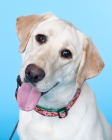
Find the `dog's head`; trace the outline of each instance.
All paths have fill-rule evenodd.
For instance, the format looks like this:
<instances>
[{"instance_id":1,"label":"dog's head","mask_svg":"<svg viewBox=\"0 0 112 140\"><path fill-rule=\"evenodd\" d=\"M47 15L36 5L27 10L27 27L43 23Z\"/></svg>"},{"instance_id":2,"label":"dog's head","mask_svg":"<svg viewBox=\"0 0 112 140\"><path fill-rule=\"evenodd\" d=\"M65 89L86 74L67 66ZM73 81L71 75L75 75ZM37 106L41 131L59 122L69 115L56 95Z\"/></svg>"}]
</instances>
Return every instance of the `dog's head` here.
<instances>
[{"instance_id":1,"label":"dog's head","mask_svg":"<svg viewBox=\"0 0 112 140\"><path fill-rule=\"evenodd\" d=\"M47 92L57 85L61 85L66 82L69 83L74 81L74 85L76 83L77 87L81 87L82 83L83 85L84 80L91 78L99 74L102 69L104 66L104 64L96 48L90 39L70 23L61 19L57 18L55 15L51 14L47 14L39 16L37 15L23 16L18 18L17 21L17 27L16 25L18 37L21 43L20 46L19 50L22 56L22 60L23 64L22 66L20 75L22 80L23 81L32 83L38 89L42 92Z\"/></svg>"}]
</instances>

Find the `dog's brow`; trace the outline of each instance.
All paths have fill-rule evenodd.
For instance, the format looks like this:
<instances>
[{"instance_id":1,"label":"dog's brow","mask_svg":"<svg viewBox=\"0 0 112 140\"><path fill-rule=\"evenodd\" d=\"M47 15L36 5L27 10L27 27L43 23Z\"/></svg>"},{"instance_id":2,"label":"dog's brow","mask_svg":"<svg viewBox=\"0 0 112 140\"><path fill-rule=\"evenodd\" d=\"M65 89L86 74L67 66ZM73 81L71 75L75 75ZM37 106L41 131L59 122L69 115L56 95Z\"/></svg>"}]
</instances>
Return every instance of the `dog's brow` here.
<instances>
[{"instance_id":1,"label":"dog's brow","mask_svg":"<svg viewBox=\"0 0 112 140\"><path fill-rule=\"evenodd\" d=\"M53 30L51 29L48 31L50 36L53 36L54 34Z\"/></svg>"},{"instance_id":2,"label":"dog's brow","mask_svg":"<svg viewBox=\"0 0 112 140\"><path fill-rule=\"evenodd\" d=\"M69 47L69 43L67 41L63 43L63 46L67 47L68 45Z\"/></svg>"}]
</instances>

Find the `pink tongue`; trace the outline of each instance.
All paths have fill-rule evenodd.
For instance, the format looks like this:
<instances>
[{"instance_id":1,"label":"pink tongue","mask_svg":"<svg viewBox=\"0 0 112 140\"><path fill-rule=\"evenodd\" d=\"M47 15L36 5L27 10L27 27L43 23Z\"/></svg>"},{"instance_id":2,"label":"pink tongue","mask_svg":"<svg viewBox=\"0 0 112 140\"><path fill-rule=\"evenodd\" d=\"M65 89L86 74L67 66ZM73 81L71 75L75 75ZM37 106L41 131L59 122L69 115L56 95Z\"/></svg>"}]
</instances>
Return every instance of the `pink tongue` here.
<instances>
[{"instance_id":1,"label":"pink tongue","mask_svg":"<svg viewBox=\"0 0 112 140\"><path fill-rule=\"evenodd\" d=\"M21 109L25 111L30 111L34 109L39 100L41 96L41 92L40 92L30 84L28 83L23 83L21 87L20 87L18 91L17 98L18 104L20 108Z\"/></svg>"}]
</instances>

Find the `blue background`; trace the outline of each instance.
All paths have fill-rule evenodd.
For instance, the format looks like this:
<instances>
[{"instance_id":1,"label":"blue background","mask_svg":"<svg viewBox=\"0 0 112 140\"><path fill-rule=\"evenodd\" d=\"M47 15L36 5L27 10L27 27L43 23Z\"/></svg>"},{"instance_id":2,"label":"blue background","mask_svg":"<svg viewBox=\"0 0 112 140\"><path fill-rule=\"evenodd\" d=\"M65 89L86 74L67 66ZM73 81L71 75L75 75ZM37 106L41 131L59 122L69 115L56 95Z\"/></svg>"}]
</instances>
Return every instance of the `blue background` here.
<instances>
[{"instance_id":1,"label":"blue background","mask_svg":"<svg viewBox=\"0 0 112 140\"><path fill-rule=\"evenodd\" d=\"M48 12L52 12L61 18L68 20L85 33L91 37L93 41L96 45L105 63L105 67L101 74L95 78L88 81L92 88L95 93L99 109L101 110L110 124L112 125L112 81L111 83L112 75L112 0L54 0L43 0L45 1L37 0L5 0L0 2L0 140L8 140L9 137L18 119L18 109L16 101L14 97L14 94L16 86L16 78L19 72L21 65L21 61L20 56L18 52L19 41L16 34L15 26L16 22L16 18L23 15L36 14L42 14ZM17 134L15 134L12 140L19 140Z\"/></svg>"}]
</instances>

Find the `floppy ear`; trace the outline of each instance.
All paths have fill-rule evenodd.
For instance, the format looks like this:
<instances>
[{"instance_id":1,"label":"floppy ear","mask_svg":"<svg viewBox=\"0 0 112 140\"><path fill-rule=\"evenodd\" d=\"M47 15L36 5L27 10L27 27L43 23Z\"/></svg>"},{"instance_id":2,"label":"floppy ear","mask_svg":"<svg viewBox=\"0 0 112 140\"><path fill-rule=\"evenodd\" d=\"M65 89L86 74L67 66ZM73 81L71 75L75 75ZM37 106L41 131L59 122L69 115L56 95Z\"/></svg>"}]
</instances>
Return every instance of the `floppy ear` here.
<instances>
[{"instance_id":1,"label":"floppy ear","mask_svg":"<svg viewBox=\"0 0 112 140\"><path fill-rule=\"evenodd\" d=\"M24 51L30 37L33 31L38 25L38 24L47 19L51 17L52 16L54 15L52 14L45 14L47 15L37 16L39 15L34 15L24 16L17 18L16 29L18 37L21 43L20 46L19 51L22 52Z\"/></svg>"},{"instance_id":2,"label":"floppy ear","mask_svg":"<svg viewBox=\"0 0 112 140\"><path fill-rule=\"evenodd\" d=\"M78 70L77 79L76 77L76 82L79 88L80 88L85 80L96 76L100 73L104 66L103 60L101 58L97 50L92 41L88 38L84 38L83 47L82 57L81 60L80 65Z\"/></svg>"}]
</instances>

